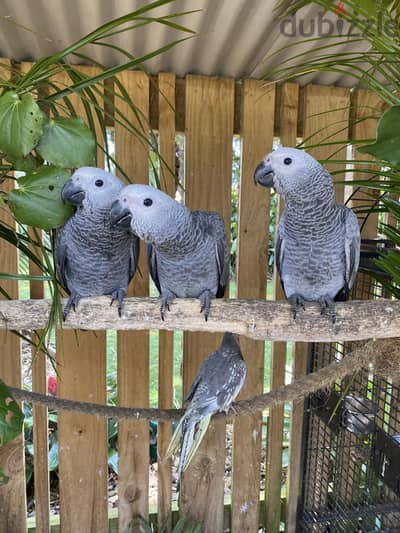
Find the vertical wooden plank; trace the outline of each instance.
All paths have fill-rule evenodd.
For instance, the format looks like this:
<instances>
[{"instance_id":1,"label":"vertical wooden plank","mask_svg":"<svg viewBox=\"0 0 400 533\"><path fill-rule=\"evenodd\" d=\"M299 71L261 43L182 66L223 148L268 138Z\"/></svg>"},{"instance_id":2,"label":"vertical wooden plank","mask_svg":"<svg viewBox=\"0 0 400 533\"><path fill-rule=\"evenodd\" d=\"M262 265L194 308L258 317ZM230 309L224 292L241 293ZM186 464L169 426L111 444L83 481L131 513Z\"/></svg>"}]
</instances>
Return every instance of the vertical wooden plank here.
<instances>
[{"instance_id":1,"label":"vertical wooden plank","mask_svg":"<svg viewBox=\"0 0 400 533\"><path fill-rule=\"evenodd\" d=\"M149 484L149 426L147 421L121 421L119 425L119 480L118 484L119 500L119 523L120 531L124 531L134 515L148 516ZM119 331L118 336L118 401L121 406L138 406L147 407L149 402L149 335L147 331ZM134 183L148 183L149 170L148 165L148 148L116 121L115 126L115 140L116 160ZM148 135L149 91L149 78L142 72L127 71L121 74L119 78L132 99L141 112L142 127L138 122L129 106L116 97L115 102L122 114L139 128L143 128L143 133ZM141 246L139 270L128 291L129 296L148 296L149 284L145 246Z\"/></svg>"},{"instance_id":2,"label":"vertical wooden plank","mask_svg":"<svg viewBox=\"0 0 400 533\"><path fill-rule=\"evenodd\" d=\"M159 148L162 159L160 163L160 179L162 189L174 198L176 186L174 171L175 164L175 75L162 73L158 75L159 143ZM158 523L160 527L167 526L171 530L171 499L172 489L171 484L172 480L171 461L164 462L161 460L165 455L172 433L170 423L159 422L158 427ZM171 408L173 400L173 355L174 333L169 331L159 331L159 408Z\"/></svg>"},{"instance_id":3,"label":"vertical wooden plank","mask_svg":"<svg viewBox=\"0 0 400 533\"><path fill-rule=\"evenodd\" d=\"M32 404L33 428L34 462L34 485L35 507L35 524L37 531L41 533L48 532L50 527L50 505L49 482L48 455L48 412L47 408ZM36 348L32 347L32 391L45 394L47 393L47 380L46 355L41 351L36 354ZM31 299L37 298L39 299L44 298L44 286L42 282L38 281L30 281L30 295ZM42 272L36 264L30 260L29 263L29 271L31 275L42 275ZM26 73L31 67L33 63L23 62L20 66L20 70L22 74ZM36 255L41 256L41 252L40 247L31 246L31 249ZM37 344L41 331L37 335L33 332L31 336L33 342ZM36 236L31 227L28 232L32 239L36 240ZM42 232L38 231L41 237Z\"/></svg>"},{"instance_id":4,"label":"vertical wooden plank","mask_svg":"<svg viewBox=\"0 0 400 533\"><path fill-rule=\"evenodd\" d=\"M60 523L62 532L88 531L93 532L106 532L108 528L107 494L108 476L107 453L108 449L107 434L107 419L60 411L58 421L60 489ZM107 402L106 389L106 333L102 331L95 332L75 331L59 331L57 337L57 354L58 388L57 393L60 397L103 404ZM85 119L86 115L82 104L77 96L73 95L70 98L78 115ZM57 77L56 82L61 88L71 83L65 74ZM96 69L89 67L82 67L89 74L94 74ZM98 160L102 161L102 152L98 151Z\"/></svg>"},{"instance_id":5,"label":"vertical wooden plank","mask_svg":"<svg viewBox=\"0 0 400 533\"><path fill-rule=\"evenodd\" d=\"M186 144L185 162L186 172L185 179L186 203L190 209L203 209L217 211L223 216L228 234L230 233L232 155L234 92L234 82L230 79L219 79L196 76L186 76L186 105L185 122ZM189 516L201 523L204 532L215 533L223 530L223 512L225 449L225 421L210 424L206 437L183 478L181 497L181 511L184 516ZM184 349L183 380L184 393L188 390L204 357L215 350L221 339L221 335L201 334L190 333L184 335Z\"/></svg>"},{"instance_id":6,"label":"vertical wooden plank","mask_svg":"<svg viewBox=\"0 0 400 533\"><path fill-rule=\"evenodd\" d=\"M336 159L346 160L347 144L344 142L341 146L337 145L332 146L328 145L315 147L307 149L310 144L338 141L347 141L349 137L348 132L350 113L350 90L345 88L327 87L312 85L308 85L303 90L304 103L303 108L303 133L306 149L313 157L324 160L332 156ZM312 486L322 486L319 481L327 476L329 465L329 449L321 453L314 471L310 472L308 483ZM325 484L324 491L320 491L316 497L314 504L322 506L326 503L328 487L328 483ZM335 185L336 198L339 203L344 203L344 185ZM343 166L329 163L324 163L328 170L333 171ZM335 181L343 180L345 174L335 175ZM329 435L329 429L326 427L326 435ZM317 526L316 530L320 530Z\"/></svg>"},{"instance_id":7,"label":"vertical wooden plank","mask_svg":"<svg viewBox=\"0 0 400 533\"><path fill-rule=\"evenodd\" d=\"M256 166L272 148L275 98L275 85L265 87L261 82L254 80L245 80L243 85L241 113L241 124L242 152L238 225L237 270L237 294L239 298L258 298L265 299L267 274L267 254L270 196L268 189L261 189L255 186L253 177ZM261 412L251 416L241 417L235 420L233 438L232 483L232 532L258 532L261 449ZM246 381L240 397L246 398L263 393L264 375L264 342L251 340L243 337L240 342L248 368Z\"/></svg>"},{"instance_id":8,"label":"vertical wooden plank","mask_svg":"<svg viewBox=\"0 0 400 533\"><path fill-rule=\"evenodd\" d=\"M269 417L267 442L266 487L266 531L279 532L281 516L282 459L283 434L284 422L284 403L282 405L270 410ZM296 146L299 90L298 84L287 83L282 86L279 112L280 134L280 142L282 146ZM272 346L271 359L271 390L285 384L286 350L286 342L273 342ZM276 268L274 268L273 288L275 300L281 300L285 297ZM283 200L279 197L277 219L281 216L284 206Z\"/></svg>"},{"instance_id":9,"label":"vertical wooden plank","mask_svg":"<svg viewBox=\"0 0 400 533\"><path fill-rule=\"evenodd\" d=\"M12 531L17 533L26 531L26 501L23 433L5 446L0 447L0 465L10 479L6 485L0 486L0 531ZM20 339L11 332L3 331L0 335L0 348L1 352L0 363L0 378L9 386L21 387L21 358ZM0 272L18 273L18 253L16 248L1 239L0 244ZM13 298L18 299L18 281L1 280L1 287ZM13 218L4 206L0 206L0 222L15 227L15 223ZM0 66L1 77L7 80L10 76L10 61L6 59L0 59ZM10 179L0 180L0 190L8 193L14 186L14 181ZM5 298L0 293L0 299Z\"/></svg>"},{"instance_id":10,"label":"vertical wooden plank","mask_svg":"<svg viewBox=\"0 0 400 533\"><path fill-rule=\"evenodd\" d=\"M48 453L48 411L46 407L42 407L37 405L32 405L33 425L34 467L34 482L35 510L36 530L40 533L45 533L49 531L50 527L50 505L49 482ZM47 394L47 380L46 357L44 351L36 352L35 348L32 348L32 391ZM44 287L42 282L34 281L30 281L30 298L44 298ZM33 275L41 275L42 273L36 264L31 261L29 263L29 272ZM32 338L33 342L38 342L41 331L37 334L33 333ZM35 248L34 252L38 255L40 254L39 248ZM31 237L35 238L33 231L30 230Z\"/></svg>"},{"instance_id":11,"label":"vertical wooden plank","mask_svg":"<svg viewBox=\"0 0 400 533\"><path fill-rule=\"evenodd\" d=\"M358 141L375 137L378 120L383 110L384 103L376 94L364 89L357 89L352 96L353 123L351 129L351 138ZM360 190L356 191L350 205L355 209L363 207L366 208L374 206L376 196L379 192L361 188ZM362 223L362 238L372 239L377 236L378 217L379 213L370 213L366 219L365 213L358 216L360 223ZM367 180L371 178L371 174L367 173L356 172L353 177L358 180ZM368 161L374 160L374 157L367 154L362 154L362 159ZM360 159L360 155L354 146L353 151L353 159ZM376 117L367 119L366 117ZM356 165L356 169L361 167Z\"/></svg>"}]
</instances>

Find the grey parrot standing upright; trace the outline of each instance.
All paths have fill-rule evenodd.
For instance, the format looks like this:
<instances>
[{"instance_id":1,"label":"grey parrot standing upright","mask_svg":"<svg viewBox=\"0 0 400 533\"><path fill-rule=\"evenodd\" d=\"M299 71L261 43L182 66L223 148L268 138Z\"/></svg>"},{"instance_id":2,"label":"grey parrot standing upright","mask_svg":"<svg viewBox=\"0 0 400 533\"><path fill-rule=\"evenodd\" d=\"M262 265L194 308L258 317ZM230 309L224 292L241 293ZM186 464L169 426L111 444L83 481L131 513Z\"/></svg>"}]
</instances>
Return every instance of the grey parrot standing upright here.
<instances>
[{"instance_id":1,"label":"grey parrot standing upright","mask_svg":"<svg viewBox=\"0 0 400 533\"><path fill-rule=\"evenodd\" d=\"M285 208L279 223L276 236L275 253L276 264L285 293L295 318L298 305L304 309L304 301L316 301L320 303L322 315L329 310L332 321L336 320L334 300L346 299L355 279L359 264L360 244L360 233L357 218L351 209L336 203L332 179L328 171L311 156L302 150L291 148L279 148L270 154L257 166L254 176L255 182L266 187L273 187L285 200Z\"/></svg>"},{"instance_id":2,"label":"grey parrot standing upright","mask_svg":"<svg viewBox=\"0 0 400 533\"><path fill-rule=\"evenodd\" d=\"M229 274L229 252L224 223L220 215L214 212L200 211L191 212L184 206L166 194L150 186L137 184L125 186L111 210L112 225L122 228L130 228L132 232L148 243L147 249L150 274L161 296L161 315L162 319L171 302L176 298L200 298L201 310L207 320L210 308L210 300L214 297L223 297Z\"/></svg>"},{"instance_id":3,"label":"grey parrot standing upright","mask_svg":"<svg viewBox=\"0 0 400 533\"><path fill-rule=\"evenodd\" d=\"M77 207L76 212L56 233L55 248L56 267L61 284L70 294L63 315L65 320L71 308L75 309L81 297L111 295L113 301L118 299L118 311L121 315L122 301L126 293L128 285L135 273L138 261L139 247L139 239L125 229L110 226L110 208L124 185L117 177L101 169L92 167L82 167L77 170L65 184L61 193L63 201L68 202Z\"/></svg>"},{"instance_id":4,"label":"grey parrot standing upright","mask_svg":"<svg viewBox=\"0 0 400 533\"><path fill-rule=\"evenodd\" d=\"M247 368L238 343L233 333L227 332L223 337L220 347L206 358L200 367L196 377L183 403L190 402L184 415L177 426L166 453L166 458L170 457L180 446L180 454L178 470L178 491L182 474L188 466L204 437L212 416L215 413L223 411L227 413L232 403L240 391L246 378Z\"/></svg>"}]
</instances>

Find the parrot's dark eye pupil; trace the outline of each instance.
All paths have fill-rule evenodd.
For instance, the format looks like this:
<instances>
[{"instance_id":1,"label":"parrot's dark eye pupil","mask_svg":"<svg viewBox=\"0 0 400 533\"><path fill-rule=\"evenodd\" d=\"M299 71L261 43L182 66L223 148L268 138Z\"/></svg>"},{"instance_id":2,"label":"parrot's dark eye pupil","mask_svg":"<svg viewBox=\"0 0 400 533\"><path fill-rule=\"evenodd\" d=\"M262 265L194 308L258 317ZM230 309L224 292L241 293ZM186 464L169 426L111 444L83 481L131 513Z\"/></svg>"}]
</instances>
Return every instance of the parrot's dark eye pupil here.
<instances>
[{"instance_id":1,"label":"parrot's dark eye pupil","mask_svg":"<svg viewBox=\"0 0 400 533\"><path fill-rule=\"evenodd\" d=\"M104 182L102 181L104 180L99 179L95 181L95 185L98 187L102 187Z\"/></svg>"},{"instance_id":2,"label":"parrot's dark eye pupil","mask_svg":"<svg viewBox=\"0 0 400 533\"><path fill-rule=\"evenodd\" d=\"M292 159L288 157L289 158L285 158L284 160L284 164L286 165L290 165L292 163Z\"/></svg>"},{"instance_id":3,"label":"parrot's dark eye pupil","mask_svg":"<svg viewBox=\"0 0 400 533\"><path fill-rule=\"evenodd\" d=\"M144 198L143 204L146 206L151 206L153 203L152 199L148 198L146 198L145 200Z\"/></svg>"}]
</instances>

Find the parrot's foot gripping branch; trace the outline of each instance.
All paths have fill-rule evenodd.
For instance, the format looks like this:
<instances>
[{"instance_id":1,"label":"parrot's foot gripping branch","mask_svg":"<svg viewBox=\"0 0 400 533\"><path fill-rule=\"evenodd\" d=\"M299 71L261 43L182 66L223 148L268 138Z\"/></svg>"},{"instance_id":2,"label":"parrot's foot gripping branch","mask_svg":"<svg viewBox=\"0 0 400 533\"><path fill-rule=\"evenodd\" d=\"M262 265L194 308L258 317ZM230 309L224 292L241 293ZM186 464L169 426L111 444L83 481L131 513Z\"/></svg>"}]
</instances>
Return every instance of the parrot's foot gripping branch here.
<instances>
[{"instance_id":1,"label":"parrot's foot gripping branch","mask_svg":"<svg viewBox=\"0 0 400 533\"><path fill-rule=\"evenodd\" d=\"M288 302L290 303L291 307L291 312L293 319L296 319L298 306L299 307L301 307L304 312L305 308L305 301L302 296L298 295L299 294L295 294L289 297L288 298Z\"/></svg>"}]
</instances>

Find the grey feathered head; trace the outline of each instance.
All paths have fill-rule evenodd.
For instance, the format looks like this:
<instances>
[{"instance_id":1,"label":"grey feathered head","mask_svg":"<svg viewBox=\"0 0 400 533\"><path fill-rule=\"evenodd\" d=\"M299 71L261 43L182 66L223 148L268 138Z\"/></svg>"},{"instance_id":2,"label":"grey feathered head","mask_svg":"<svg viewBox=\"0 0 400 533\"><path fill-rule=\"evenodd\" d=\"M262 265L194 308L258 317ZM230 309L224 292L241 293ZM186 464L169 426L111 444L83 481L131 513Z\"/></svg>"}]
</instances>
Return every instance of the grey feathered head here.
<instances>
[{"instance_id":1,"label":"grey feathered head","mask_svg":"<svg viewBox=\"0 0 400 533\"><path fill-rule=\"evenodd\" d=\"M254 176L255 182L266 187L272 187L280 194L284 197L289 195L292 196L298 195L304 197L305 194L311 194L322 185L325 191L327 186L333 191L332 178L326 169L315 159L305 151L293 148L282 147L272 152L257 166Z\"/></svg>"},{"instance_id":2,"label":"grey feathered head","mask_svg":"<svg viewBox=\"0 0 400 533\"><path fill-rule=\"evenodd\" d=\"M148 185L137 184L125 186L119 195L111 210L111 224L119 227L130 228L132 232L142 239L155 245L159 245L175 239L183 224L189 220L190 214L186 207L180 204L163 192Z\"/></svg>"},{"instance_id":3,"label":"grey feathered head","mask_svg":"<svg viewBox=\"0 0 400 533\"><path fill-rule=\"evenodd\" d=\"M69 180L65 184L61 192L61 196L64 202L68 202L75 206L83 208L93 206L100 208L110 208L113 202L114 202L123 186L122 181L110 173L98 168L92 167L81 167L75 171Z\"/></svg>"}]
</instances>

